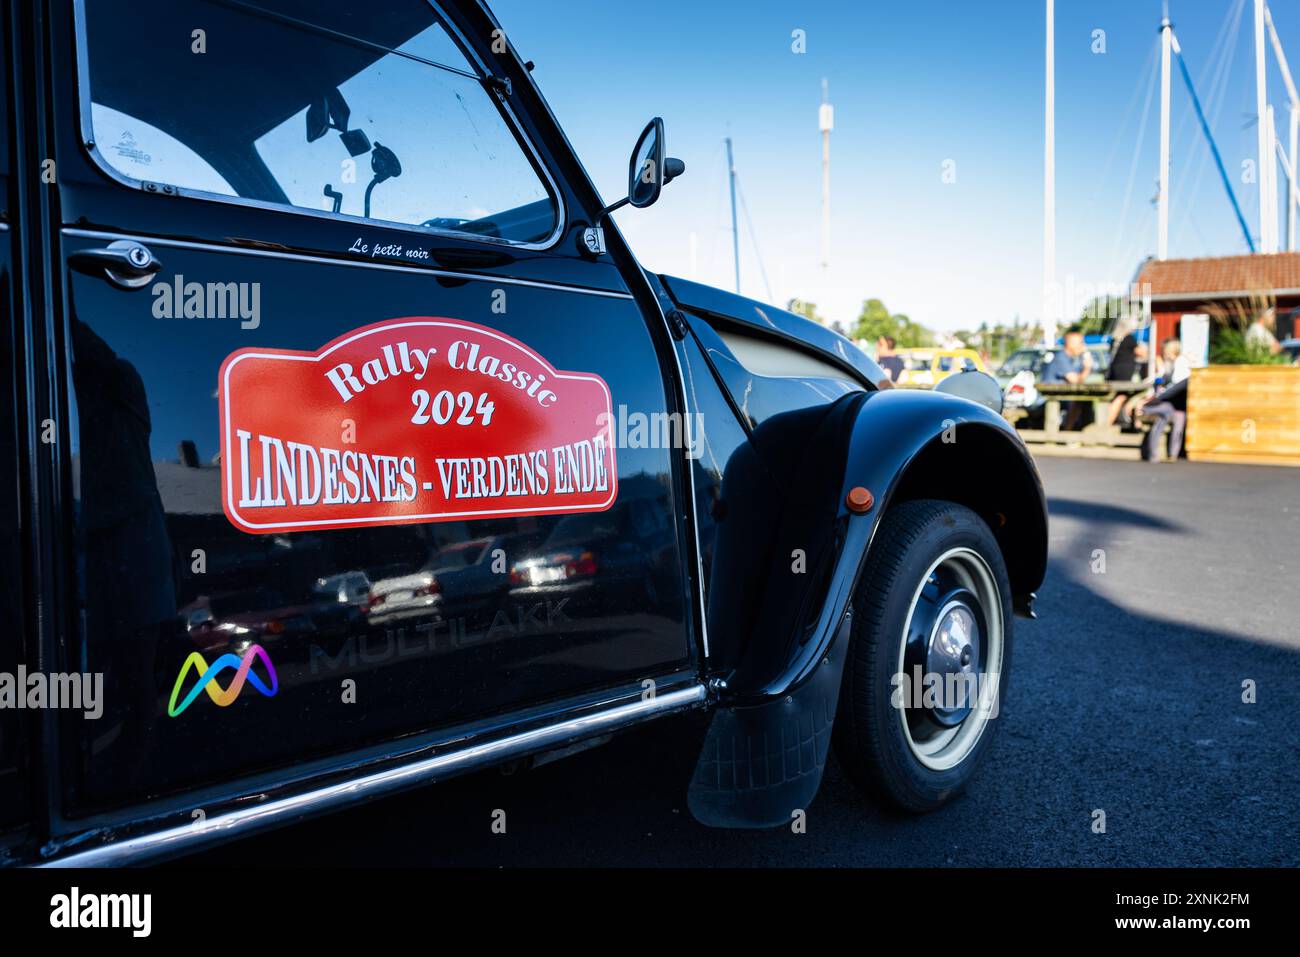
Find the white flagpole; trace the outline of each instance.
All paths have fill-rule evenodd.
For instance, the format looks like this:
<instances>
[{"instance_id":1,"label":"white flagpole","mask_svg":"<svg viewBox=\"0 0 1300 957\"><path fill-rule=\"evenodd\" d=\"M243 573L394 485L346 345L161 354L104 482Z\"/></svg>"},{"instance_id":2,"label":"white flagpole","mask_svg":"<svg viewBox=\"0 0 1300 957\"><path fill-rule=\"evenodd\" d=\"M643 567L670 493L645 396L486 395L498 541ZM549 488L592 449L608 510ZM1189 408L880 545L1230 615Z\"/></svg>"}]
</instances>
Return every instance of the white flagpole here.
<instances>
[{"instance_id":1,"label":"white flagpole","mask_svg":"<svg viewBox=\"0 0 1300 957\"><path fill-rule=\"evenodd\" d=\"M1054 0L1046 0L1045 97L1044 201L1043 323L1043 345L1049 348L1055 344L1056 332L1056 284L1055 161L1054 79Z\"/></svg>"},{"instance_id":2,"label":"white flagpole","mask_svg":"<svg viewBox=\"0 0 1300 957\"><path fill-rule=\"evenodd\" d=\"M1158 219L1157 260L1164 260L1168 258L1169 206L1170 192L1170 83L1172 30L1170 20L1165 16L1161 29L1161 46L1162 52L1161 75L1160 153L1159 162Z\"/></svg>"},{"instance_id":3,"label":"white flagpole","mask_svg":"<svg viewBox=\"0 0 1300 957\"><path fill-rule=\"evenodd\" d=\"M1275 251L1270 244L1270 231L1268 227L1268 207L1267 168L1275 163L1270 153L1266 128L1267 116L1265 29L1265 0L1255 0L1255 45L1256 93L1258 124L1258 163L1257 178L1259 190L1260 225L1260 252L1267 253Z\"/></svg>"}]
</instances>

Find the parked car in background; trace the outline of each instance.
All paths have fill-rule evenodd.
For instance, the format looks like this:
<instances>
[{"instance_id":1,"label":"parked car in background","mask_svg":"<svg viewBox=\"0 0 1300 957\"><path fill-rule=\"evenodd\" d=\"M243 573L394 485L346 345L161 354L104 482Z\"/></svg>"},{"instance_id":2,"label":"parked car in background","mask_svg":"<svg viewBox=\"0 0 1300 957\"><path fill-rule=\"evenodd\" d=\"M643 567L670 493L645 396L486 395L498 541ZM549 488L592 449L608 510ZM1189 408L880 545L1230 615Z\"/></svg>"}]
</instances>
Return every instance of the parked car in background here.
<instances>
[{"instance_id":1,"label":"parked car in background","mask_svg":"<svg viewBox=\"0 0 1300 957\"><path fill-rule=\"evenodd\" d=\"M1053 358L1056 351L1039 346L1019 348L1010 354L997 369L994 374L999 384L1005 389L1010 385L1013 378L1023 372L1030 372L1035 382L1041 381L1043 371Z\"/></svg>"},{"instance_id":2,"label":"parked car in background","mask_svg":"<svg viewBox=\"0 0 1300 957\"><path fill-rule=\"evenodd\" d=\"M1010 385L1013 377L1022 372L1027 371L1032 372L1035 383L1041 382L1043 373L1055 356L1058 347L1029 346L1017 349L1003 361L994 374L1000 385L1005 389ZM1089 343L1086 347L1092 359L1092 370L1087 381L1104 381L1110 362L1110 347L1100 343Z\"/></svg>"},{"instance_id":3,"label":"parked car in background","mask_svg":"<svg viewBox=\"0 0 1300 957\"><path fill-rule=\"evenodd\" d=\"M896 354L903 358L904 367L897 380L896 385L915 388L931 388L952 374L964 371L988 372L978 352L971 349L934 349L910 348L898 350Z\"/></svg>"}]
</instances>

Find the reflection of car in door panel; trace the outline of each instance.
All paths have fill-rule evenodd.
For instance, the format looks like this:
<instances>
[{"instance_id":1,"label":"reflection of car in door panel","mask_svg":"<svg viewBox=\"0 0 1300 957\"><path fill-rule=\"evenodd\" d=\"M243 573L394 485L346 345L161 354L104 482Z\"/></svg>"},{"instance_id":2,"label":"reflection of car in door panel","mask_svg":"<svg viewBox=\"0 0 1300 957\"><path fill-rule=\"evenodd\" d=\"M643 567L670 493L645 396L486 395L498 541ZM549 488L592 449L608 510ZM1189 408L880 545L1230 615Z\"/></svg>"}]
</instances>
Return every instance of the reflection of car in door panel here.
<instances>
[{"instance_id":1,"label":"reflection of car in door panel","mask_svg":"<svg viewBox=\"0 0 1300 957\"><path fill-rule=\"evenodd\" d=\"M585 593L592 593L598 602L616 605L630 611L654 611L658 585L669 571L663 565L672 540L673 530L661 507L667 491L651 480L636 476L622 484L620 499L609 511L569 516L559 520L548 537L523 559L515 562L510 571L510 597L518 601L561 596L575 599L575 609Z\"/></svg>"},{"instance_id":2,"label":"reflection of car in door panel","mask_svg":"<svg viewBox=\"0 0 1300 957\"><path fill-rule=\"evenodd\" d=\"M539 533L513 533L475 539L447 547L434 556L430 568L441 586L444 614L449 618L463 619L471 625L482 625L505 601L510 584L510 563L519 557L530 553L539 542Z\"/></svg>"},{"instance_id":3,"label":"reflection of car in door panel","mask_svg":"<svg viewBox=\"0 0 1300 957\"><path fill-rule=\"evenodd\" d=\"M57 423L57 442L18 442L7 482L34 477L9 537L33 557L4 580L30 583L36 615L21 646L0 634L0 660L113 674L112 736L72 719L40 739L40 788L0 734L0 859L111 863L169 854L489 763L529 761L658 717L706 707L713 713L687 802L709 824L753 826L784 822L816 792L832 733L852 779L893 803L919 810L942 803L978 766L995 729L976 709L889 709L888 678L844 663L913 659L940 672L998 673L1010 659L1012 612L1027 613L1046 566L1042 489L1023 447L997 413L946 390L882 390L880 368L844 338L781 309L641 268L609 212L651 205L686 165L667 153L663 121L651 121L632 150L627 199L604 204L512 45L488 42L500 26L483 3L382 0L364 9L335 0L267 0L255 5L196 0L66 0L73 16L48 20L50 64L34 34L13 36L0 62L47 111L59 179L50 189L15 191L0 156L3 222L63 223L25 261L64 265L13 276L14 299L58 309L15 311L29 350L0 360L44 383L20 421ZM790 721L811 730L799 772L777 781L758 774ZM32 110L3 120L20 128L28 169L43 159ZM36 231L0 230L0 268ZM724 742L743 742L740 772L722 773ZM168 40L205 27L205 56ZM929 652L920 634L942 634L956 657ZM890 734L873 751L864 715ZM189 826L198 793L211 827Z\"/></svg>"},{"instance_id":4,"label":"reflection of car in door panel","mask_svg":"<svg viewBox=\"0 0 1300 957\"><path fill-rule=\"evenodd\" d=\"M431 571L424 569L404 574L400 569L375 572L365 607L366 613L371 624L379 624L414 617L439 617L442 598L440 582Z\"/></svg>"}]
</instances>

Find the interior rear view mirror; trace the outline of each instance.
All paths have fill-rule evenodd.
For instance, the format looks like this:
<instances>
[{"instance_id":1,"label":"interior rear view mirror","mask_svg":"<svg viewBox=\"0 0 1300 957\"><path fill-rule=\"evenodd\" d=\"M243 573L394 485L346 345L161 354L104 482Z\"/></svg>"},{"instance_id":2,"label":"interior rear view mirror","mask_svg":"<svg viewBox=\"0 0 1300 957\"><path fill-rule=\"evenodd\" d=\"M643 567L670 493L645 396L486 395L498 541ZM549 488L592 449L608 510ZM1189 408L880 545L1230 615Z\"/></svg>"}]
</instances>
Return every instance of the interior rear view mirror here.
<instances>
[{"instance_id":1,"label":"interior rear view mirror","mask_svg":"<svg viewBox=\"0 0 1300 957\"><path fill-rule=\"evenodd\" d=\"M339 90L335 88L322 95L309 105L306 116L306 136L308 142L312 142L324 136L331 128L340 131L346 142L348 122L350 118L350 108Z\"/></svg>"}]
</instances>

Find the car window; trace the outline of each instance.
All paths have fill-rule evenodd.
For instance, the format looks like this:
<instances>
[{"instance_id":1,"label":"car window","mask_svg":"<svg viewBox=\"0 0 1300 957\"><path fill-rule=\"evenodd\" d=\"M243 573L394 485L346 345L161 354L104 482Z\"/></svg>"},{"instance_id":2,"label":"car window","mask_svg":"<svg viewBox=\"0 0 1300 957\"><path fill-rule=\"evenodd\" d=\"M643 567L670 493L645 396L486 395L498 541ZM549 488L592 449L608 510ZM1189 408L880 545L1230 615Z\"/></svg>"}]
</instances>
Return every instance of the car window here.
<instances>
[{"instance_id":1,"label":"car window","mask_svg":"<svg viewBox=\"0 0 1300 957\"><path fill-rule=\"evenodd\" d=\"M238 195L229 183L193 150L164 131L135 117L95 102L92 106L92 120L100 152L120 171L135 179L171 183L183 182L191 188L231 196Z\"/></svg>"},{"instance_id":2,"label":"car window","mask_svg":"<svg viewBox=\"0 0 1300 957\"><path fill-rule=\"evenodd\" d=\"M559 206L489 89L425 0L387 0L377 12L346 1L262 0L257 3L226 3L209 0L97 0L86 5L86 52L90 91L89 119L99 160L124 177L206 193L525 243L541 243L555 232Z\"/></svg>"},{"instance_id":3,"label":"car window","mask_svg":"<svg viewBox=\"0 0 1300 957\"><path fill-rule=\"evenodd\" d=\"M1034 367L1037 354L1029 350L1019 350L1006 359L1000 370L1001 375L1009 376Z\"/></svg>"}]
</instances>

